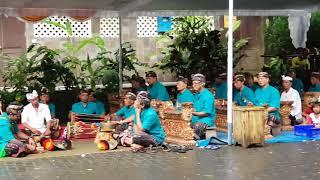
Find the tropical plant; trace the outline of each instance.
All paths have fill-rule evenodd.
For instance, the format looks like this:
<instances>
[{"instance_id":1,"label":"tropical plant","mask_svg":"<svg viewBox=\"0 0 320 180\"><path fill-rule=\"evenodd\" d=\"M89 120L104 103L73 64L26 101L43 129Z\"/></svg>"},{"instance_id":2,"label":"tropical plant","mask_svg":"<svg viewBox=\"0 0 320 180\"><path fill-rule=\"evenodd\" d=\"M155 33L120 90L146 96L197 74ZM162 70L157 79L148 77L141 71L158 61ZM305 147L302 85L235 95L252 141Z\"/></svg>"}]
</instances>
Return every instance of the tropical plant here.
<instances>
[{"instance_id":1,"label":"tropical plant","mask_svg":"<svg viewBox=\"0 0 320 180\"><path fill-rule=\"evenodd\" d=\"M283 59L278 56L276 57L271 57L269 63L264 65L263 67L263 71L265 71L271 74L271 84L276 85L274 86L279 86L281 81L281 75L282 75L286 74L289 69L289 66L288 61Z\"/></svg>"},{"instance_id":2,"label":"tropical plant","mask_svg":"<svg viewBox=\"0 0 320 180\"><path fill-rule=\"evenodd\" d=\"M295 49L292 43L292 40L290 36L290 33L288 25L288 17L270 17L266 19L265 38L266 53L273 55L279 55L284 50L288 51L292 51Z\"/></svg>"},{"instance_id":3,"label":"tropical plant","mask_svg":"<svg viewBox=\"0 0 320 180\"><path fill-rule=\"evenodd\" d=\"M307 36L307 47L320 47L320 34L319 36L320 28L320 13L318 12L313 12L310 21L310 25L309 30Z\"/></svg>"},{"instance_id":4,"label":"tropical plant","mask_svg":"<svg viewBox=\"0 0 320 180\"><path fill-rule=\"evenodd\" d=\"M45 87L52 91L54 91L56 83L61 83L68 89L76 85L76 81L72 73L69 69L64 67L58 59L59 54L58 52L48 48L45 46L41 46L37 44L33 44L29 46L27 52L17 58L10 59L8 66L6 70L2 72L3 74L5 85L11 87L19 92L23 92L29 89L34 89L39 90L43 87Z\"/></svg>"},{"instance_id":5,"label":"tropical plant","mask_svg":"<svg viewBox=\"0 0 320 180\"><path fill-rule=\"evenodd\" d=\"M63 29L67 33L68 37L68 41L63 44L64 48L65 56L62 61L65 67L70 68L73 72L78 80L81 86L85 86L89 85L93 89L97 88L95 84L102 83L102 76L108 76L110 70L114 70L119 73L119 48L113 55L111 51L106 51L104 39L98 36L78 41L75 41L72 37L73 32L72 27L70 21L68 21L64 24L47 20L44 22ZM134 50L129 42L127 42L122 44L122 70L133 71L137 74L135 67L138 63L135 50ZM79 58L82 54L84 49L89 46L93 46L98 49L98 53L92 57L87 53L86 59ZM124 76L124 78L128 78L128 76ZM115 59L112 58L115 57Z\"/></svg>"},{"instance_id":6,"label":"tropical plant","mask_svg":"<svg viewBox=\"0 0 320 180\"><path fill-rule=\"evenodd\" d=\"M162 60L154 66L162 69L166 69L186 77L190 77L194 73L203 73L207 78L207 80L212 82L217 75L218 74L226 71L227 59L227 40L225 39L221 41L220 32L216 30L210 30L210 20L206 17L189 16L185 17L179 17L174 19L174 29L160 37L158 41L169 44L169 45L161 50L162 56ZM235 43L235 52L237 52L248 42L247 39L240 39L242 40ZM240 21L236 21L234 31L238 29L240 25ZM243 56L236 56L237 58L241 58Z\"/></svg>"}]
</instances>

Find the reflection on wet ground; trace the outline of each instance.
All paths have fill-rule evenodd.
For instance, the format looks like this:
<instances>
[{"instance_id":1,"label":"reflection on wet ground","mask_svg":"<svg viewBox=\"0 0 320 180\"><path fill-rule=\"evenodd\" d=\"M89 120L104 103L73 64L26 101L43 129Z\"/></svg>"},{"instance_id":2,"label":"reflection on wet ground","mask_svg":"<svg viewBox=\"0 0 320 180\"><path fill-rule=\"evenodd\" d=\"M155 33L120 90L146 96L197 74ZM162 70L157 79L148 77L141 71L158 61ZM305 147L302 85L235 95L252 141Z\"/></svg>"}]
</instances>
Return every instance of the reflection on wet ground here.
<instances>
[{"instance_id":1,"label":"reflection on wet ground","mask_svg":"<svg viewBox=\"0 0 320 180\"><path fill-rule=\"evenodd\" d=\"M320 142L305 142L298 144L280 144L268 145L262 148L258 148L244 149L240 147L224 147L217 151L197 149L188 152L184 154L180 154L169 152L145 153L116 152L80 155L35 159L21 159L17 161L0 161L0 180L23 179L38 179L55 180L59 179L96 180L117 179L115 180L140 179L152 180L175 179L222 179L226 180L243 179L248 180L253 179L257 180L292 179L320 179Z\"/></svg>"}]
</instances>

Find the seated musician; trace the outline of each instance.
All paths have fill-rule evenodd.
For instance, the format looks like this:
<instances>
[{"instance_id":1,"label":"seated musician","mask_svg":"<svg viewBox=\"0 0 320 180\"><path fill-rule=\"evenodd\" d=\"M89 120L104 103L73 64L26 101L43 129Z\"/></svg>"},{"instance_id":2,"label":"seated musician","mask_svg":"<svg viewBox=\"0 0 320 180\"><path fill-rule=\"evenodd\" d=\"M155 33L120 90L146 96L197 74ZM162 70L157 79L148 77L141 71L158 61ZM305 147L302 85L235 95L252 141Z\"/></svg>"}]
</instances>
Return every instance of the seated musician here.
<instances>
[{"instance_id":1,"label":"seated musician","mask_svg":"<svg viewBox=\"0 0 320 180\"><path fill-rule=\"evenodd\" d=\"M151 100L148 93L143 91L138 94L134 105L135 109L134 126L133 133L129 133L129 131L124 131L126 135L122 135L121 141L123 145L130 145L134 151L139 150L143 148L143 147L156 146L160 145L164 142L165 138L165 134L163 129L161 125L159 117L157 113L150 105Z\"/></svg>"},{"instance_id":2,"label":"seated musician","mask_svg":"<svg viewBox=\"0 0 320 180\"><path fill-rule=\"evenodd\" d=\"M290 69L290 72L289 70L288 75L293 79L292 82L292 88L298 91L301 97L302 95L303 97L304 85L301 79L297 78L296 71L294 69Z\"/></svg>"},{"instance_id":3,"label":"seated musician","mask_svg":"<svg viewBox=\"0 0 320 180\"><path fill-rule=\"evenodd\" d=\"M128 128L129 124L133 121L135 113L134 103L136 99L136 95L130 92L128 92L125 96L124 102L124 106L114 114L116 118L115 119L117 120L117 124L122 125L117 128L118 131L122 131Z\"/></svg>"},{"instance_id":4,"label":"seated musician","mask_svg":"<svg viewBox=\"0 0 320 180\"><path fill-rule=\"evenodd\" d=\"M89 102L89 93L88 91L83 89L84 90L80 90L79 96L80 102L75 103L72 105L72 109L70 113L69 112L69 117L73 122L73 115L78 114L97 114L97 108L95 103L91 102Z\"/></svg>"},{"instance_id":5,"label":"seated musician","mask_svg":"<svg viewBox=\"0 0 320 180\"><path fill-rule=\"evenodd\" d=\"M291 125L295 125L300 124L303 122L302 115L302 108L300 95L298 91L293 88L292 87L292 78L288 76L282 76L282 85L284 90L281 94L281 96L280 100L283 101L293 101L292 108L290 113L289 118L291 121Z\"/></svg>"},{"instance_id":6,"label":"seated musician","mask_svg":"<svg viewBox=\"0 0 320 180\"><path fill-rule=\"evenodd\" d=\"M50 101L50 96L48 90L45 88L44 87L41 91L40 98L40 103L42 103L48 105L52 119L53 117L54 119L56 114L55 109L55 105L51 102Z\"/></svg>"},{"instance_id":7,"label":"seated musician","mask_svg":"<svg viewBox=\"0 0 320 180\"><path fill-rule=\"evenodd\" d=\"M234 96L234 100L233 100L236 104L240 106L244 106L253 105L255 101L254 94L252 90L246 86L244 85L245 81L246 80L244 75L240 74L238 75L236 75L234 79L234 85L235 89Z\"/></svg>"},{"instance_id":8,"label":"seated musician","mask_svg":"<svg viewBox=\"0 0 320 180\"><path fill-rule=\"evenodd\" d=\"M34 140L29 136L19 130L17 123L21 116L22 106L17 103L10 103L8 107L6 109L6 113L1 116L0 119L0 157L22 157L30 153L34 153L36 150L36 144Z\"/></svg>"},{"instance_id":9,"label":"seated musician","mask_svg":"<svg viewBox=\"0 0 320 180\"><path fill-rule=\"evenodd\" d=\"M310 81L311 81L311 85L308 91L309 92L320 92L320 73L318 72L314 72L311 74Z\"/></svg>"},{"instance_id":10,"label":"seated musician","mask_svg":"<svg viewBox=\"0 0 320 180\"><path fill-rule=\"evenodd\" d=\"M57 138L59 135L59 120L55 119L52 119L48 105L41 103L39 103L38 94L35 90L31 93L28 93L26 96L29 103L29 104L25 106L21 115L21 121L26 130L32 134L42 136L42 137L46 136L50 136L53 138Z\"/></svg>"},{"instance_id":11,"label":"seated musician","mask_svg":"<svg viewBox=\"0 0 320 180\"><path fill-rule=\"evenodd\" d=\"M132 88L132 92L135 94L137 94L142 91L146 91L147 90L146 83L144 78L136 75L133 75L131 79Z\"/></svg>"},{"instance_id":12,"label":"seated musician","mask_svg":"<svg viewBox=\"0 0 320 180\"><path fill-rule=\"evenodd\" d=\"M148 85L148 89L147 87L149 93L151 97L151 99L155 99L161 101L169 101L170 99L170 97L166 88L162 83L157 80L157 76L155 72L151 71L148 72L146 72L146 77L149 87Z\"/></svg>"},{"instance_id":13,"label":"seated musician","mask_svg":"<svg viewBox=\"0 0 320 180\"><path fill-rule=\"evenodd\" d=\"M179 76L177 82L177 89L179 92L177 96L177 99L176 106L178 110L181 110L181 107L182 103L193 103L194 99L194 96L192 92L187 88L188 84L188 79L181 76Z\"/></svg>"},{"instance_id":14,"label":"seated musician","mask_svg":"<svg viewBox=\"0 0 320 180\"><path fill-rule=\"evenodd\" d=\"M97 99L96 94L93 90L89 90L89 102L92 102L96 104L96 114L101 115L105 115L105 111L106 112L104 103L98 100Z\"/></svg>"},{"instance_id":15,"label":"seated musician","mask_svg":"<svg viewBox=\"0 0 320 180\"><path fill-rule=\"evenodd\" d=\"M275 88L269 85L270 78L268 73L266 72L261 72L259 73L258 74L258 83L260 87L255 91L255 105L260 106L265 106L267 107L268 115L267 126L268 124L266 131L266 138L273 138L272 134L275 135L272 131L272 128L277 128L280 123L280 115L279 111L280 107L280 95L279 91Z\"/></svg>"},{"instance_id":16,"label":"seated musician","mask_svg":"<svg viewBox=\"0 0 320 180\"><path fill-rule=\"evenodd\" d=\"M257 77L252 74L248 72L246 72L245 74L244 72L245 80L246 78L245 85L249 88L254 92L259 86L257 82Z\"/></svg>"},{"instance_id":17,"label":"seated musician","mask_svg":"<svg viewBox=\"0 0 320 180\"><path fill-rule=\"evenodd\" d=\"M205 88L205 76L201 74L194 74L196 75L192 75L192 84L193 88L196 93L195 92L193 107L194 105L194 111L192 114L192 127L194 130L196 139L203 139L205 138L205 134L207 127L211 127L214 126L215 114L214 97L213 95L209 90Z\"/></svg>"},{"instance_id":18,"label":"seated musician","mask_svg":"<svg viewBox=\"0 0 320 180\"><path fill-rule=\"evenodd\" d=\"M219 76L215 79L216 87L217 85L216 89L215 98L218 99L222 99L227 100L227 84L226 80L227 76L226 73L221 73L223 74L219 74Z\"/></svg>"}]
</instances>

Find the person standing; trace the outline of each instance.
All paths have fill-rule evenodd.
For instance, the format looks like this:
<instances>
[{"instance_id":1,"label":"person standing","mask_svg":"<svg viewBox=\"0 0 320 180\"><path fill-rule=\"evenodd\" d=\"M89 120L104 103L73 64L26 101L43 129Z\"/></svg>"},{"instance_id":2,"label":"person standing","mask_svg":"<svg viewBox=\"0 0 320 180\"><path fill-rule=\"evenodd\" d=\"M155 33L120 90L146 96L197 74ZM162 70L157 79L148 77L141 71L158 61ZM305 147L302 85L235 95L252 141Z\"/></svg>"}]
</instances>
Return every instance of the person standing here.
<instances>
[{"instance_id":1,"label":"person standing","mask_svg":"<svg viewBox=\"0 0 320 180\"><path fill-rule=\"evenodd\" d=\"M281 98L280 101L293 101L292 108L290 113L289 118L291 121L291 125L295 125L300 124L303 122L302 115L302 110L301 99L299 93L296 89L292 88L292 83L293 79L290 77L286 76L282 76L282 85L284 90L281 94Z\"/></svg>"}]
</instances>

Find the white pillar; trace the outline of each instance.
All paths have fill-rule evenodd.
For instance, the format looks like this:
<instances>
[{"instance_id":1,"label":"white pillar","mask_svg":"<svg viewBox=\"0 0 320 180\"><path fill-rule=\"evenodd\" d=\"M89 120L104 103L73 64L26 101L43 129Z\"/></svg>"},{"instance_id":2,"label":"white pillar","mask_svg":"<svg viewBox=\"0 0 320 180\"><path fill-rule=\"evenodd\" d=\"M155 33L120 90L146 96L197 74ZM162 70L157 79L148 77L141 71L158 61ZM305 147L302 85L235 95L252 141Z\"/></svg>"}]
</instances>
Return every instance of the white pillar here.
<instances>
[{"instance_id":1,"label":"white pillar","mask_svg":"<svg viewBox=\"0 0 320 180\"><path fill-rule=\"evenodd\" d=\"M232 98L233 78L233 0L229 0L229 12L228 16L229 20L228 39L228 45L227 72L227 79L228 89L227 96L228 94L227 101L227 113L228 133L228 145L232 145Z\"/></svg>"},{"instance_id":2,"label":"white pillar","mask_svg":"<svg viewBox=\"0 0 320 180\"><path fill-rule=\"evenodd\" d=\"M122 18L123 17L119 16L119 57L118 61L119 69L119 92L123 91L122 90L123 84L123 73L122 68L123 64L122 59Z\"/></svg>"}]
</instances>

